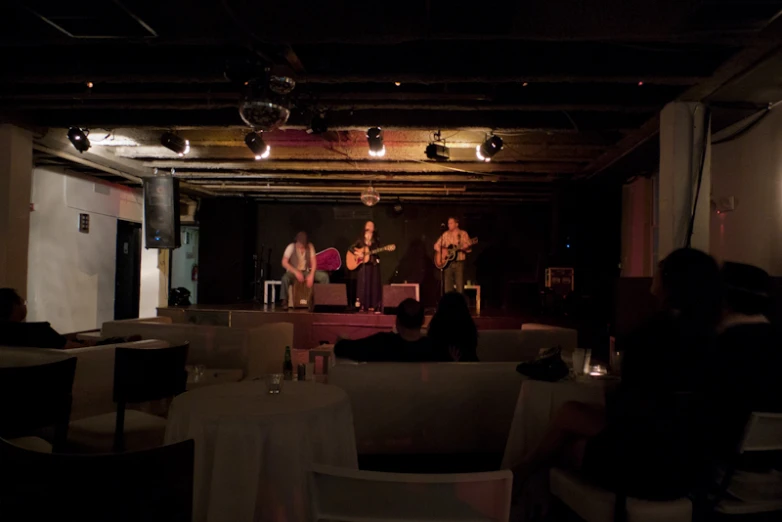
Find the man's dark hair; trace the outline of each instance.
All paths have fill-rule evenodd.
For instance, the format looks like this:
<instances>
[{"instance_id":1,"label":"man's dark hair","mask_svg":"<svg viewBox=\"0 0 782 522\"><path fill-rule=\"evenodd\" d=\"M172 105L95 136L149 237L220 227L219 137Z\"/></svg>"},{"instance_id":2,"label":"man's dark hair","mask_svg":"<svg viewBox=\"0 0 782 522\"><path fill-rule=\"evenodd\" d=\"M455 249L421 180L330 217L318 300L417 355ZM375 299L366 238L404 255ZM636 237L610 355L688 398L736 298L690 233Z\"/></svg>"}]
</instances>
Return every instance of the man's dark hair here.
<instances>
[{"instance_id":1,"label":"man's dark hair","mask_svg":"<svg viewBox=\"0 0 782 522\"><path fill-rule=\"evenodd\" d=\"M23 300L15 290L11 288L0 288L0 321L9 321L14 307L22 304Z\"/></svg>"},{"instance_id":2,"label":"man's dark hair","mask_svg":"<svg viewBox=\"0 0 782 522\"><path fill-rule=\"evenodd\" d=\"M755 266L741 263L725 262L721 270L721 274L725 304L734 312L747 315L768 314L771 307L771 279L767 272Z\"/></svg>"},{"instance_id":3,"label":"man's dark hair","mask_svg":"<svg viewBox=\"0 0 782 522\"><path fill-rule=\"evenodd\" d=\"M415 329L419 329L423 326L424 318L424 308L422 304L414 299L411 298L407 298L400 303L397 309L397 320L399 325L405 328L413 330Z\"/></svg>"},{"instance_id":4,"label":"man's dark hair","mask_svg":"<svg viewBox=\"0 0 782 522\"><path fill-rule=\"evenodd\" d=\"M457 224L458 225L460 224L460 220L459 217L455 216L452 215L451 217L450 215L448 219L453 219Z\"/></svg>"}]
</instances>

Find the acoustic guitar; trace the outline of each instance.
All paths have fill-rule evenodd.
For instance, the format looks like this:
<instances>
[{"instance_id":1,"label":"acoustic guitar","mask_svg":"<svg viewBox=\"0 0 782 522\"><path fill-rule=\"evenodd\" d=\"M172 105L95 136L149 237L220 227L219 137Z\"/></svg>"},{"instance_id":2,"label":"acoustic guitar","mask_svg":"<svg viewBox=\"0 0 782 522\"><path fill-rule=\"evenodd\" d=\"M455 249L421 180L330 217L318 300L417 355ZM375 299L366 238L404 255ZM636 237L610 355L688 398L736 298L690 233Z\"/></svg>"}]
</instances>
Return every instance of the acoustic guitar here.
<instances>
[{"instance_id":1,"label":"acoustic guitar","mask_svg":"<svg viewBox=\"0 0 782 522\"><path fill-rule=\"evenodd\" d=\"M442 248L434 254L434 263L437 268L442 270L448 267L451 262L456 259L459 249L457 245L449 245L446 247ZM478 243L478 237L470 239L468 246L468 248Z\"/></svg>"},{"instance_id":2,"label":"acoustic guitar","mask_svg":"<svg viewBox=\"0 0 782 522\"><path fill-rule=\"evenodd\" d=\"M349 250L346 254L346 265L349 270L354 270L364 263L364 258L381 252L390 252L395 250L396 246L394 244L371 250L367 246L360 250Z\"/></svg>"}]
</instances>

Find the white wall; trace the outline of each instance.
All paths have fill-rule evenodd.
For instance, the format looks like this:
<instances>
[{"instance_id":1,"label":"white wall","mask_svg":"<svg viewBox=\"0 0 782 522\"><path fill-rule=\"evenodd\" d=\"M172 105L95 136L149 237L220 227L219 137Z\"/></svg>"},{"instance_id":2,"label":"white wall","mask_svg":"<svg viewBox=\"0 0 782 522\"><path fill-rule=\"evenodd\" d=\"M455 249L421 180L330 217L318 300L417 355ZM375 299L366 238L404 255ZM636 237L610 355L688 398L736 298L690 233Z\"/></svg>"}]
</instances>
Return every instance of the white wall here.
<instances>
[{"instance_id":1,"label":"white wall","mask_svg":"<svg viewBox=\"0 0 782 522\"><path fill-rule=\"evenodd\" d=\"M199 231L198 227L181 226L181 247L172 251L171 264L171 288L183 287L187 289L191 292L190 303L197 304L197 282L192 281L192 271L193 265L198 264L198 253Z\"/></svg>"},{"instance_id":2,"label":"white wall","mask_svg":"<svg viewBox=\"0 0 782 522\"><path fill-rule=\"evenodd\" d=\"M101 327L103 322L112 320L114 313L115 260L117 218L141 223L143 216L143 198L140 190L106 183L89 177L68 174L56 169L40 168L33 171L31 200L35 206L30 218L29 266L28 273L28 321L49 321L56 330L64 333ZM142 251L142 296L160 293L156 251ZM153 303L142 298L140 313L142 317L156 315L157 300ZM87 235L78 231L79 213L88 213L90 217L90 230ZM143 277L154 272L155 277Z\"/></svg>"},{"instance_id":3,"label":"white wall","mask_svg":"<svg viewBox=\"0 0 782 522\"><path fill-rule=\"evenodd\" d=\"M746 134L734 141L712 146L712 199L716 201L729 196L737 198L735 211L719 214L711 212L711 253L720 260L736 261L757 265L776 277L782 275L782 110L776 108L765 119Z\"/></svg>"}]
</instances>

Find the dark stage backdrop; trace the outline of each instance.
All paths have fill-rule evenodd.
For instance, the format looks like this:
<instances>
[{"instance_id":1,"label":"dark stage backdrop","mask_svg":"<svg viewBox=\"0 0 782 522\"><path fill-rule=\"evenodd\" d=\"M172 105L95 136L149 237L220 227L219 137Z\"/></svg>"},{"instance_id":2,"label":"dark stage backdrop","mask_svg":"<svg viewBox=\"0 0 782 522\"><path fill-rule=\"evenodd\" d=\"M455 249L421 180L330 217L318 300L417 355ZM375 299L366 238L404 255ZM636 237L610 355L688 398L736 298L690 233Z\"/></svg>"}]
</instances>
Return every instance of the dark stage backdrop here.
<instances>
[{"instance_id":1,"label":"dark stage backdrop","mask_svg":"<svg viewBox=\"0 0 782 522\"><path fill-rule=\"evenodd\" d=\"M279 279L283 272L280 262L283 251L299 230L307 231L317 251L333 246L340 251L344 262L344 253L359 236L366 220L374 220L382 244L397 244L396 252L381 254L381 272L384 283L415 282L421 284L421 300L428 306L435 306L439 292L439 273L433 265L433 246L450 215L459 216L463 230L480 239L466 263L465 279L482 285L482 307L499 307L505 303L507 283L512 280L535 287L542 278L551 239L551 208L550 204L459 206L403 203L403 212L395 213L391 204L382 204L372 208L361 205L301 204L277 204L263 203L258 205L257 248L272 249L272 278ZM348 282L351 299L354 291L354 277L344 268L332 275L332 282Z\"/></svg>"},{"instance_id":2,"label":"dark stage backdrop","mask_svg":"<svg viewBox=\"0 0 782 522\"><path fill-rule=\"evenodd\" d=\"M205 304L231 304L253 300L253 256L256 246L257 206L254 201L236 198L213 198L202 200L198 214L200 227L199 242L199 264L198 301Z\"/></svg>"}]
</instances>

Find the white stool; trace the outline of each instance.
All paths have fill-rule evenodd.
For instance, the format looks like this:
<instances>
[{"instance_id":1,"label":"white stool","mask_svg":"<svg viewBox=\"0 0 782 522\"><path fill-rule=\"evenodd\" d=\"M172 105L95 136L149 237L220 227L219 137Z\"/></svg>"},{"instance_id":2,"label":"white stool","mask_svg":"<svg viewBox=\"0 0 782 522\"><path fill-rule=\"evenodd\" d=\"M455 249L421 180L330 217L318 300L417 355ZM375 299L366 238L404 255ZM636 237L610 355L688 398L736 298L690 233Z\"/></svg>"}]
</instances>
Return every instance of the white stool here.
<instances>
[{"instance_id":1,"label":"white stool","mask_svg":"<svg viewBox=\"0 0 782 522\"><path fill-rule=\"evenodd\" d=\"M277 280L266 280L264 284L264 304L276 303L277 299L277 287L279 287L281 292L282 285L281 281ZM271 286L272 299L270 302L269 298L269 292Z\"/></svg>"}]
</instances>

